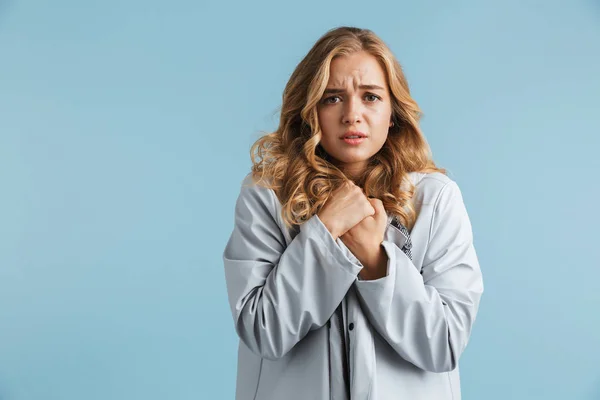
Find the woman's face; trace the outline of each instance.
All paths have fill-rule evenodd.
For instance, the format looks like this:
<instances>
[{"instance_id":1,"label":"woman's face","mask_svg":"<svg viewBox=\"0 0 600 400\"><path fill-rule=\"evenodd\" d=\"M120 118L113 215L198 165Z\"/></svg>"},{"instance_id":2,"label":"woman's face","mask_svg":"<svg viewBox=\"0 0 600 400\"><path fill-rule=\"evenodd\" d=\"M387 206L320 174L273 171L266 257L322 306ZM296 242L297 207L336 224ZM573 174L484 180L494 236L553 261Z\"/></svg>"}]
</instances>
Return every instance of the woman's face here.
<instances>
[{"instance_id":1,"label":"woman's face","mask_svg":"<svg viewBox=\"0 0 600 400\"><path fill-rule=\"evenodd\" d=\"M319 122L322 132L321 147L333 158L333 162L350 178L357 177L367 165L369 159L381 149L386 140L391 122L392 107L385 72L375 57L362 51L346 56L338 56L331 61L329 80L324 94L317 108ZM363 139L348 139L348 135L353 136L360 135Z\"/></svg>"}]
</instances>

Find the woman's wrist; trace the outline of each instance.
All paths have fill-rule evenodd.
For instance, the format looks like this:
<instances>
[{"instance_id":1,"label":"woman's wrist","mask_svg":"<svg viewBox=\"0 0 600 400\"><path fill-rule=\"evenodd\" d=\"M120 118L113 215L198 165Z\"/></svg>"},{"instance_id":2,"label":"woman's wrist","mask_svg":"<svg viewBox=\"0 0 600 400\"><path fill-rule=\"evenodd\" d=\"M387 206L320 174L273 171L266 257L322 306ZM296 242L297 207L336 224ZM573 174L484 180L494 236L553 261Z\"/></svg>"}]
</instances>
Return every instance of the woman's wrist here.
<instances>
[{"instance_id":1,"label":"woman's wrist","mask_svg":"<svg viewBox=\"0 0 600 400\"><path fill-rule=\"evenodd\" d=\"M340 235L338 234L336 229L335 224L323 218L319 215L317 214L318 217L326 228L330 233L334 240L337 240Z\"/></svg>"},{"instance_id":2,"label":"woman's wrist","mask_svg":"<svg viewBox=\"0 0 600 400\"><path fill-rule=\"evenodd\" d=\"M373 258L373 261L368 262L363 264L363 268L359 274L362 280L372 280L381 278L387 276L387 265L389 260L386 252L382 245L380 245L376 254Z\"/></svg>"}]
</instances>

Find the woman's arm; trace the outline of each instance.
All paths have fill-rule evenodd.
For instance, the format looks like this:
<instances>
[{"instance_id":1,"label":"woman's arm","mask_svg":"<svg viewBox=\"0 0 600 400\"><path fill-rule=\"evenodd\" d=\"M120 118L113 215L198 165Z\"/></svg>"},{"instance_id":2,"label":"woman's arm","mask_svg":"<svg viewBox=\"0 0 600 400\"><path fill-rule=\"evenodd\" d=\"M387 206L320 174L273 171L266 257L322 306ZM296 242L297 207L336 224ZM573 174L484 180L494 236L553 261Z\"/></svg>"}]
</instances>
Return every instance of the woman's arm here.
<instances>
[{"instance_id":1,"label":"woman's arm","mask_svg":"<svg viewBox=\"0 0 600 400\"><path fill-rule=\"evenodd\" d=\"M282 233L275 219L275 197L270 190L253 185L242 187L235 209L234 228L223 254L228 295L236 330L241 340L255 353L266 359L276 359L283 356L312 329L320 327L326 323L340 303L362 268L361 263L337 243L316 214L300 226L300 231L287 247Z\"/></svg>"},{"instance_id":2,"label":"woman's arm","mask_svg":"<svg viewBox=\"0 0 600 400\"><path fill-rule=\"evenodd\" d=\"M363 307L371 323L379 333L400 356L422 369L434 372L450 371L456 367L460 356L467 344L476 315L483 290L482 276L474 246L471 226L459 187L451 180L440 191L434 207L429 241L421 274L406 254L392 242L386 241L382 243L389 259L387 276L371 281L356 280L356 284Z\"/></svg>"}]
</instances>

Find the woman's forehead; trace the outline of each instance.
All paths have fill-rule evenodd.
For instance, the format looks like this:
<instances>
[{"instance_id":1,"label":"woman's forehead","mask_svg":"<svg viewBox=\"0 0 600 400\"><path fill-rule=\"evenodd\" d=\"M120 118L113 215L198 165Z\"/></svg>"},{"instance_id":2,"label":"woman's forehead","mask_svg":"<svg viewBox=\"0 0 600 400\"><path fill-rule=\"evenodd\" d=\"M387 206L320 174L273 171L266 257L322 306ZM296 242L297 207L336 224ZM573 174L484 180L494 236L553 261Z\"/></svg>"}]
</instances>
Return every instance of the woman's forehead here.
<instances>
[{"instance_id":1,"label":"woman's forehead","mask_svg":"<svg viewBox=\"0 0 600 400\"><path fill-rule=\"evenodd\" d=\"M353 87L356 91L361 85L385 87L386 80L384 71L376 58L368 53L361 52L345 56L341 56L337 57L331 62L328 86L338 88ZM372 90L377 88L370 87Z\"/></svg>"}]
</instances>

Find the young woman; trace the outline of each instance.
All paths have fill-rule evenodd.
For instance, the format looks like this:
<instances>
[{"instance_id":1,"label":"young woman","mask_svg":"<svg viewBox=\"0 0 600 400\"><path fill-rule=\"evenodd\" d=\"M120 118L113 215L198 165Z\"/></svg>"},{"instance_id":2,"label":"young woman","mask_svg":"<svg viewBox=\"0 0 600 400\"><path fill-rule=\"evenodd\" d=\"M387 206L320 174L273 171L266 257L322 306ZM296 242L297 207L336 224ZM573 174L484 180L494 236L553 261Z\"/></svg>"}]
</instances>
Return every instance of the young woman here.
<instances>
[{"instance_id":1,"label":"young woman","mask_svg":"<svg viewBox=\"0 0 600 400\"><path fill-rule=\"evenodd\" d=\"M251 149L253 168L244 180L235 207L234 228L223 254L228 296L239 343L236 400L372 399L376 400L461 399L458 361L468 342L483 290L482 276L474 247L470 221L457 183L432 161L430 149L418 125L420 110L412 98L401 67L387 46L370 30L342 26L323 35L296 68L284 90L279 129L259 139Z\"/></svg>"}]
</instances>

